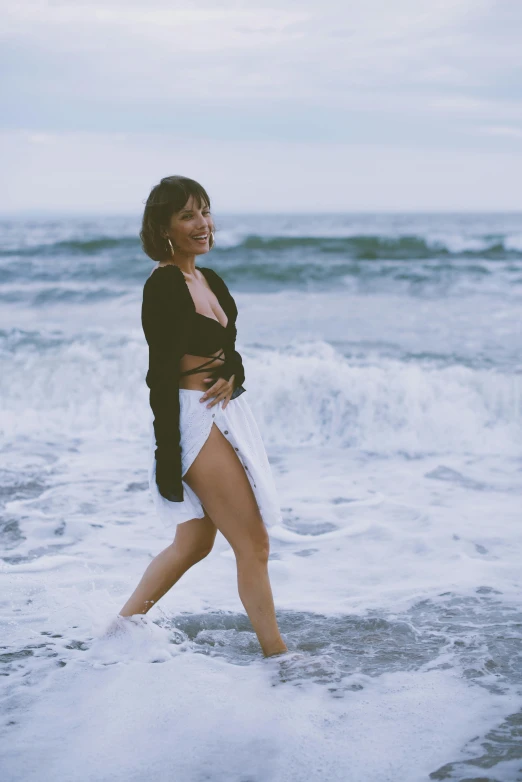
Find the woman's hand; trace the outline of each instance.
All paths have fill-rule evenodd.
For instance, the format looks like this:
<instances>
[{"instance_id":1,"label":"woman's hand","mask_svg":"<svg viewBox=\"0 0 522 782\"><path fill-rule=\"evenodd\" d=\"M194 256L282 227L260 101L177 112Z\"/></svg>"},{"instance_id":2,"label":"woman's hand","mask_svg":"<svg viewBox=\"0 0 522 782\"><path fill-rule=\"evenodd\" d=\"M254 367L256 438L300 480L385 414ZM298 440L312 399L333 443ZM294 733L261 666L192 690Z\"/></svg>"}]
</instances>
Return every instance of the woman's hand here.
<instances>
[{"instance_id":1,"label":"woman's hand","mask_svg":"<svg viewBox=\"0 0 522 782\"><path fill-rule=\"evenodd\" d=\"M232 375L228 381L222 378L218 378L216 382L209 388L205 392L199 401L201 403L210 397L216 397L213 401L206 405L207 409L215 405L221 400L223 400L222 409L225 409L229 402L234 389L234 383L235 375ZM213 378L205 378L203 382L212 382Z\"/></svg>"}]
</instances>

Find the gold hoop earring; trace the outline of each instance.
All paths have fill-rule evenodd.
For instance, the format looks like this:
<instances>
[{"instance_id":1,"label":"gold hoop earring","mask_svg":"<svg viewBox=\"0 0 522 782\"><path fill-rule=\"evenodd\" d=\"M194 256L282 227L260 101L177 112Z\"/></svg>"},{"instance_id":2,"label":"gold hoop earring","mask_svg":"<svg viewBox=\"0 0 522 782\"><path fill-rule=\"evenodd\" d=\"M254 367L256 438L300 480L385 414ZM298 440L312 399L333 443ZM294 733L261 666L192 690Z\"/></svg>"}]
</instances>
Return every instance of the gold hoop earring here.
<instances>
[{"instance_id":1,"label":"gold hoop earring","mask_svg":"<svg viewBox=\"0 0 522 782\"><path fill-rule=\"evenodd\" d=\"M171 253L171 257L174 257L175 253L172 243L169 237L166 237L167 239L168 244L170 248Z\"/></svg>"},{"instance_id":2,"label":"gold hoop earring","mask_svg":"<svg viewBox=\"0 0 522 782\"><path fill-rule=\"evenodd\" d=\"M212 249L214 245L215 241L214 240L214 232L212 231L210 231L209 240L209 249Z\"/></svg>"}]
</instances>

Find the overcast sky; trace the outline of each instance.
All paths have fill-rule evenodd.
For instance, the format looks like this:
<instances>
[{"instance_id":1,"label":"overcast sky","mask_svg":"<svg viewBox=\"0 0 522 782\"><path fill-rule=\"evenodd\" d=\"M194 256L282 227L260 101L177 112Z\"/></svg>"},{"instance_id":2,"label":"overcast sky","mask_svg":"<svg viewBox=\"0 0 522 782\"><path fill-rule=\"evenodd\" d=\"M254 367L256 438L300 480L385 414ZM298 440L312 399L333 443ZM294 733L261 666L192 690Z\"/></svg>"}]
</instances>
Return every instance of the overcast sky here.
<instances>
[{"instance_id":1,"label":"overcast sky","mask_svg":"<svg viewBox=\"0 0 522 782\"><path fill-rule=\"evenodd\" d=\"M81 3L74 0L3 0L1 15L1 162L4 185L0 197L0 211L39 209L100 212L139 212L150 189L162 176L178 173L198 179L210 191L214 208L222 211L515 210L522 209L522 3L514 0L250 0L175 3L171 0L103 0Z\"/></svg>"}]
</instances>

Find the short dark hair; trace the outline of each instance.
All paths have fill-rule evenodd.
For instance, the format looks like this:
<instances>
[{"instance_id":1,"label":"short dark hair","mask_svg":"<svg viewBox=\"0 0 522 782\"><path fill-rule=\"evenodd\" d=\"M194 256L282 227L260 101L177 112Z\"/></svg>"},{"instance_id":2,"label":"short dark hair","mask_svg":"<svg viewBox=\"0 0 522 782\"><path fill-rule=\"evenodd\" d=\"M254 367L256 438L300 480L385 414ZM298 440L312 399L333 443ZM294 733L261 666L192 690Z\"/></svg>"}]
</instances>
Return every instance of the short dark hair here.
<instances>
[{"instance_id":1,"label":"short dark hair","mask_svg":"<svg viewBox=\"0 0 522 782\"><path fill-rule=\"evenodd\" d=\"M162 232L168 225L173 214L183 208L192 194L200 207L204 204L210 208L210 199L204 188L196 181L186 177L174 175L165 177L156 185L152 189L147 199L143 216L140 237L143 250L153 261L161 261L169 259L171 255L168 243Z\"/></svg>"}]
</instances>

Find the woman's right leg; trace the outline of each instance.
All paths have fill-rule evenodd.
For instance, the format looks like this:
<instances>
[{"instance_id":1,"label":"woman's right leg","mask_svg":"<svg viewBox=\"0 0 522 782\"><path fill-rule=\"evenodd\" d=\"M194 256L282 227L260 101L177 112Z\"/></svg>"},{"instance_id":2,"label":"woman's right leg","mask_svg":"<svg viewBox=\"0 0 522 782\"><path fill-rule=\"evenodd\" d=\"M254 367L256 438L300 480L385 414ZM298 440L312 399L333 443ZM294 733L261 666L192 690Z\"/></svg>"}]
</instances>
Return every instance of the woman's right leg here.
<instances>
[{"instance_id":1,"label":"woman's right leg","mask_svg":"<svg viewBox=\"0 0 522 782\"><path fill-rule=\"evenodd\" d=\"M239 595L256 633L265 656L269 656L287 651L287 647L280 634L276 619L275 610L268 572L269 540L252 488L241 463L232 446L214 423L209 436L184 477L185 482L193 489L215 525L231 545L236 557Z\"/></svg>"},{"instance_id":2,"label":"woman's right leg","mask_svg":"<svg viewBox=\"0 0 522 782\"><path fill-rule=\"evenodd\" d=\"M188 569L208 555L212 549L217 532L217 528L207 514L202 518L195 518L177 525L174 541L150 562L135 590L118 614L125 617L137 614L145 614L181 577Z\"/></svg>"}]
</instances>

